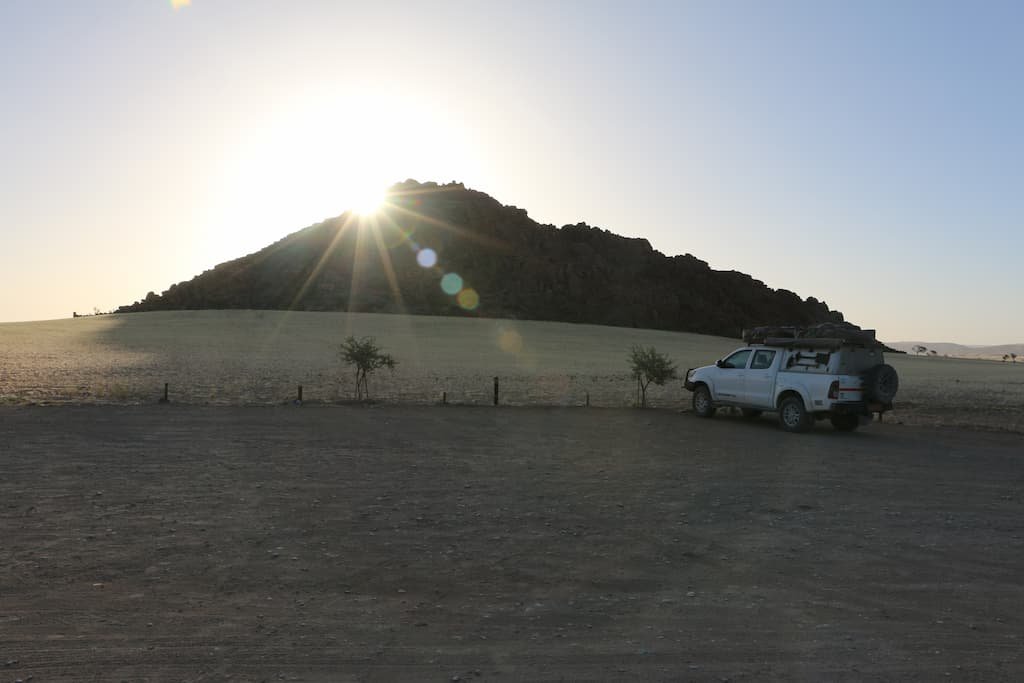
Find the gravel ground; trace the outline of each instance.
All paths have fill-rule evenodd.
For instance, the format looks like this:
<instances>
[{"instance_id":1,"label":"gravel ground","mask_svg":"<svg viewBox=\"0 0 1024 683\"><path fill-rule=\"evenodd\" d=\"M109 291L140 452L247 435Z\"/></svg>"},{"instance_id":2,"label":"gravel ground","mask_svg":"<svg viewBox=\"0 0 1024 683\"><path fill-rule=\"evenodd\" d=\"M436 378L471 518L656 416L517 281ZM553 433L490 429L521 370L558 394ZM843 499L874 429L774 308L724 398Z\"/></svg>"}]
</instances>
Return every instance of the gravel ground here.
<instances>
[{"instance_id":1,"label":"gravel ground","mask_svg":"<svg viewBox=\"0 0 1024 683\"><path fill-rule=\"evenodd\" d=\"M753 421L722 415L711 421L667 410L379 406L194 407L170 406L0 407L0 681L70 681L709 680L1023 680L1024 439L1019 435L875 424L850 435L821 424L806 436L782 433L768 417Z\"/></svg>"}]
</instances>

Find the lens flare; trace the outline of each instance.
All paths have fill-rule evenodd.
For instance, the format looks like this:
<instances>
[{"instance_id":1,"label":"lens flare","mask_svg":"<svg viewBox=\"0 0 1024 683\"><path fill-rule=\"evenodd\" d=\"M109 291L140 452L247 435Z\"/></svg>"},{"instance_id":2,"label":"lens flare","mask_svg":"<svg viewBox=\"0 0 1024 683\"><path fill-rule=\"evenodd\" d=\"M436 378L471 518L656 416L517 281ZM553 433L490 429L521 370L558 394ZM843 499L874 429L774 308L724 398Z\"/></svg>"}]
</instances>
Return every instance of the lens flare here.
<instances>
[{"instance_id":1,"label":"lens flare","mask_svg":"<svg viewBox=\"0 0 1024 683\"><path fill-rule=\"evenodd\" d=\"M463 279L458 274L451 272L444 275L441 280L441 289L447 294L453 296L457 295L463 289Z\"/></svg>"},{"instance_id":2,"label":"lens flare","mask_svg":"<svg viewBox=\"0 0 1024 683\"><path fill-rule=\"evenodd\" d=\"M499 336L499 346L504 353L514 354L518 354L522 351L523 343L521 335L514 330L503 330Z\"/></svg>"},{"instance_id":3,"label":"lens flare","mask_svg":"<svg viewBox=\"0 0 1024 683\"><path fill-rule=\"evenodd\" d=\"M435 251L429 248L420 249L416 256L417 263L424 268L431 268L437 264L437 255Z\"/></svg>"},{"instance_id":4,"label":"lens flare","mask_svg":"<svg viewBox=\"0 0 1024 683\"><path fill-rule=\"evenodd\" d=\"M192 0L170 0L171 7L175 10L181 9L181 8L190 6Z\"/></svg>"},{"instance_id":5,"label":"lens flare","mask_svg":"<svg viewBox=\"0 0 1024 683\"><path fill-rule=\"evenodd\" d=\"M479 296L475 289L469 288L465 288L460 291L457 296L457 302L459 306L465 310L470 311L475 310L479 304Z\"/></svg>"}]
</instances>

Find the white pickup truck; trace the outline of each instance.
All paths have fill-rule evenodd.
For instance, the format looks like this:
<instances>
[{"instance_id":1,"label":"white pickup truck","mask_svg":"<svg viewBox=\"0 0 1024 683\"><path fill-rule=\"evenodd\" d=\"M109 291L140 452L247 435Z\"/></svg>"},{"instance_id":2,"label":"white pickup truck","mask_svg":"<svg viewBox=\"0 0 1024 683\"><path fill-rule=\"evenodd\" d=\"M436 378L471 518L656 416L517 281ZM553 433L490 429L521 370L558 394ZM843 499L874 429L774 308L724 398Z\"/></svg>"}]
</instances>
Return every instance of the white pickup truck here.
<instances>
[{"instance_id":1,"label":"white pickup truck","mask_svg":"<svg viewBox=\"0 0 1024 683\"><path fill-rule=\"evenodd\" d=\"M836 430L853 431L862 422L868 422L872 413L881 413L891 409L898 386L897 372L883 361L883 345L874 339L874 331L847 327L828 326L825 331L835 336L812 336L820 333L820 328L758 328L743 335L748 345L733 352L713 365L687 370L683 386L693 392L693 410L699 417L712 417L720 406L738 407L745 416L754 418L767 411L778 412L780 425L787 431L800 432L812 427L816 419L829 418Z\"/></svg>"}]
</instances>

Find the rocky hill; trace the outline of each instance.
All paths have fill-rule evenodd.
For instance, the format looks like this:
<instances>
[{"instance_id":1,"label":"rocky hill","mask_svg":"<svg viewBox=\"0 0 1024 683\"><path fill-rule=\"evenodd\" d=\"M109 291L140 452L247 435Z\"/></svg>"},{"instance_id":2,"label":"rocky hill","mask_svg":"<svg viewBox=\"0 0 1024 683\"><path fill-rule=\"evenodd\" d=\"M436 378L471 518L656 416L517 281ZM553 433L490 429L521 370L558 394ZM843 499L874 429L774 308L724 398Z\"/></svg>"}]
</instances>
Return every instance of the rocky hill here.
<instances>
[{"instance_id":1,"label":"rocky hill","mask_svg":"<svg viewBox=\"0 0 1024 683\"><path fill-rule=\"evenodd\" d=\"M773 290L751 276L733 271L716 271L692 255L668 257L653 249L646 239L624 237L580 223L559 228L534 222L523 209L503 205L489 196L457 184L418 183L410 180L393 186L383 209L369 216L346 214L298 231L256 253L224 263L158 295L153 293L117 312L189 309L287 309L321 311L402 312L425 315L462 315L560 321L696 332L738 337L743 328L764 323L804 324L843 320L843 316L812 297L803 300L790 290Z\"/></svg>"}]
</instances>

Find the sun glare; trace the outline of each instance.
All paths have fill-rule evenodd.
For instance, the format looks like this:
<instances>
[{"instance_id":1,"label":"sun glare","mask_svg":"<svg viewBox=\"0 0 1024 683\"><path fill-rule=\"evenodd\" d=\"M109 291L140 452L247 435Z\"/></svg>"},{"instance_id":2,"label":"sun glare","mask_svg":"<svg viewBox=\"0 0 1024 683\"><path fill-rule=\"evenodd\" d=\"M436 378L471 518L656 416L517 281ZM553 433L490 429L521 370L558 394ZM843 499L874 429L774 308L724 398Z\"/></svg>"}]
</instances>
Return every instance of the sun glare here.
<instances>
[{"instance_id":1,"label":"sun glare","mask_svg":"<svg viewBox=\"0 0 1024 683\"><path fill-rule=\"evenodd\" d=\"M373 214L381 208L384 202L386 195L385 191L380 188L353 188L349 195L351 197L350 202L349 210L359 215L366 215Z\"/></svg>"},{"instance_id":2,"label":"sun glare","mask_svg":"<svg viewBox=\"0 0 1024 683\"><path fill-rule=\"evenodd\" d=\"M279 99L279 108L267 111L236 132L237 137L226 149L223 164L215 171L222 188L210 214L207 251L210 261L231 259L240 250L255 251L297 228L351 211L353 215L376 216L386 204L386 188L405 179L472 178L481 176L476 170L473 147L468 144L464 132L428 97L381 87L339 82L336 87L305 89L301 86ZM395 231L381 230L382 237L390 239ZM390 225L382 217L381 226Z\"/></svg>"}]
</instances>

